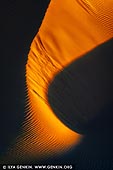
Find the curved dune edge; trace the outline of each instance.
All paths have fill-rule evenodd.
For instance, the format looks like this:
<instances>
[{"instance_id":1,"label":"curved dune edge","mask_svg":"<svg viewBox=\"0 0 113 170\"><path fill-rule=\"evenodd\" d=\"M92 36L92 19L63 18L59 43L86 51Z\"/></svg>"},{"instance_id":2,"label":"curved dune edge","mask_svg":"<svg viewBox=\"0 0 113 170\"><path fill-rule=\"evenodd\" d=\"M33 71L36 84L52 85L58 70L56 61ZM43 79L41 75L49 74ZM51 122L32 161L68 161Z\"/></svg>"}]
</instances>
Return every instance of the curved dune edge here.
<instances>
[{"instance_id":1,"label":"curved dune edge","mask_svg":"<svg viewBox=\"0 0 113 170\"><path fill-rule=\"evenodd\" d=\"M45 17L38 33L35 37L31 45L31 48L28 56L28 60L26 66L26 76L27 94L26 117L23 126L23 130L17 138L14 146L11 147L8 152L6 157L9 162L16 162L38 158L40 160L46 158L52 157L61 153L65 152L80 142L82 136L72 131L68 128L56 117L51 109L47 100L47 91L49 84L57 73L61 71L62 69L73 61L94 48L100 44L108 40L113 37L113 20L111 6L113 2L109 0L104 4L100 1L95 0L91 1L91 3L87 0L83 1L65 0L58 0L56 1L52 0L46 13Z\"/></svg>"}]
</instances>

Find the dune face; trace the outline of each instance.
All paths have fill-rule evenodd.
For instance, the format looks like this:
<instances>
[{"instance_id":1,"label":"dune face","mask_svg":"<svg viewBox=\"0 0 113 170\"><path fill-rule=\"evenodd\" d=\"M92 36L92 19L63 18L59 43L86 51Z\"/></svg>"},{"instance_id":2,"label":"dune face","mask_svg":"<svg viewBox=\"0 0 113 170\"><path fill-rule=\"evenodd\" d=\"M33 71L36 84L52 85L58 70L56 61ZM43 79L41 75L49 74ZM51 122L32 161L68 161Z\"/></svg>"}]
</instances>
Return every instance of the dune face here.
<instances>
[{"instance_id":1,"label":"dune face","mask_svg":"<svg viewBox=\"0 0 113 170\"><path fill-rule=\"evenodd\" d=\"M72 71L69 76L65 75L65 67L80 58L85 54L104 42L108 41L109 39L113 37L113 12L111 6L113 6L113 1L109 0L105 3L101 1L92 1L58 0L57 1L51 0L51 1L41 26L31 45L26 66L26 78L27 94L26 115L22 130L16 140L14 146L11 147L8 152L6 158L8 162L23 162L26 160L30 160L35 159L40 160L63 153L69 150L74 146L78 144L82 136L74 131L76 131L80 133L84 131L84 126L87 122L87 115L89 122L90 113L94 107L98 105L93 106L93 100L90 109L86 108L92 96L90 86L90 82L87 88L88 92L88 97L86 90L84 93L84 87L85 85L81 75L78 76L78 69L83 74L86 67L89 67L88 72L82 76L90 81L90 77L87 73L90 72L90 63L92 66L96 59L95 68L98 63L98 59L93 58L84 65L84 61L81 60L79 64L74 67L74 76ZM81 93L82 95L82 101L79 95L75 97L76 92ZM78 106L72 102L74 96L74 101L79 101ZM65 80L61 82L59 81L60 77ZM75 75L77 78L77 82L73 79ZM85 111L86 116L81 114ZM56 75L55 84L53 80ZM64 95L60 95L63 90ZM102 83L107 80L104 78ZM68 105L71 99L71 105ZM87 102L86 100L85 96L87 96ZM91 114L94 115L95 111ZM75 107L79 107L79 110ZM90 52L89 57L90 59Z\"/></svg>"}]
</instances>

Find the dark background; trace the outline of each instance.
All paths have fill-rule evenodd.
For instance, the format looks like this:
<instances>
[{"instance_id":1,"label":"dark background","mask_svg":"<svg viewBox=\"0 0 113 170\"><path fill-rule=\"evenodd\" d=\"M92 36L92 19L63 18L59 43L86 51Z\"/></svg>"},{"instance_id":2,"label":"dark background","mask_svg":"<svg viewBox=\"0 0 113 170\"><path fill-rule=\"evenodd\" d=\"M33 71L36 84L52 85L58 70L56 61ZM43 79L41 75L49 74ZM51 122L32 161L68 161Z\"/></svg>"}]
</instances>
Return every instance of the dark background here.
<instances>
[{"instance_id":1,"label":"dark background","mask_svg":"<svg viewBox=\"0 0 113 170\"><path fill-rule=\"evenodd\" d=\"M5 150L12 139L18 132L21 126L21 124L24 119L25 92L25 65L27 60L27 56L30 48L30 45L39 28L46 10L47 6L49 2L48 0L9 0L1 2L0 8L1 16L1 25L0 23L1 31L1 55L1 64L3 79L3 81L1 81L2 86L1 91L2 92L1 99L2 107L0 114L1 115L0 122L1 137L0 142L0 152L4 151Z\"/></svg>"},{"instance_id":2,"label":"dark background","mask_svg":"<svg viewBox=\"0 0 113 170\"><path fill-rule=\"evenodd\" d=\"M1 82L2 87L1 90L1 101L0 124L0 154L4 153L7 149L11 142L18 134L22 123L24 119L25 92L25 66L27 59L27 55L29 51L30 45L33 39L39 28L45 13L49 0L10 0L8 1L4 1L0 4L1 20L0 26L2 31L1 32L1 52L0 54L2 75L3 79ZM75 170L113 170L113 135L112 116L113 110L112 105L110 102L108 107L102 111L103 116L94 121L93 124L98 124L92 132L86 134L84 139L79 146L75 148L71 151L67 153L56 158L50 159L44 163L53 163L62 164L60 163L68 164L72 164L75 166ZM109 52L109 46L106 55L112 55L112 51ZM36 160L32 160L31 163L40 163ZM113 42L110 42L111 45ZM104 56L104 53L101 54Z\"/></svg>"}]
</instances>

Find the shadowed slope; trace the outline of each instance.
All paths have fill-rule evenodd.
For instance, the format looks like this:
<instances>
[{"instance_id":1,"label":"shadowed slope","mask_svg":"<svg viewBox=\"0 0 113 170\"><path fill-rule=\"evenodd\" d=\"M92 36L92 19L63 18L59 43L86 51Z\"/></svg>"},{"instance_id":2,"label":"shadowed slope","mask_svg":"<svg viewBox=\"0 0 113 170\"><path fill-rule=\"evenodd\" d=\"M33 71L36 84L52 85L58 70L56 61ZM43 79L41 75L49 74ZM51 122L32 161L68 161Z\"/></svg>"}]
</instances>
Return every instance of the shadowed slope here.
<instances>
[{"instance_id":1,"label":"shadowed slope","mask_svg":"<svg viewBox=\"0 0 113 170\"><path fill-rule=\"evenodd\" d=\"M64 70L57 75L49 86L48 97L49 102L54 112L59 118L65 124L70 128L80 133L85 133L90 130L91 127L88 128L89 123L91 126L91 121L97 117L98 117L101 112L111 103L113 104L113 80L112 76L113 70L113 39L109 41L96 48L82 58L77 60L68 66L64 68ZM92 125L92 127L95 126L96 125Z\"/></svg>"}]
</instances>

